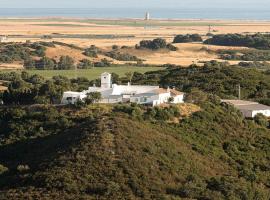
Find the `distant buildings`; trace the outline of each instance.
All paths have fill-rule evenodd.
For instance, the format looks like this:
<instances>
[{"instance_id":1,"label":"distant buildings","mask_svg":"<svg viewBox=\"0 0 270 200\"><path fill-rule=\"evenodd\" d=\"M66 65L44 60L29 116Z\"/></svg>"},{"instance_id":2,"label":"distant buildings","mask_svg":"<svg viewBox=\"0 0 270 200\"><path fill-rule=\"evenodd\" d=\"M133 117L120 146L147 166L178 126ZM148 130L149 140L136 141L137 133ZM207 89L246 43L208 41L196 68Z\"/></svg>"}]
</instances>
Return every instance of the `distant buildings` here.
<instances>
[{"instance_id":1,"label":"distant buildings","mask_svg":"<svg viewBox=\"0 0 270 200\"><path fill-rule=\"evenodd\" d=\"M0 43L7 42L7 36L0 36Z\"/></svg>"},{"instance_id":2,"label":"distant buildings","mask_svg":"<svg viewBox=\"0 0 270 200\"><path fill-rule=\"evenodd\" d=\"M99 103L121 103L130 102L134 103L154 106L159 105L165 103L183 103L184 93L178 91L174 89L164 89L157 86L132 85L129 82L128 85L122 85L112 84L111 77L110 73L104 72L106 73L101 74L101 87L90 87L86 90L81 92L74 92L70 91L64 92L62 100L62 104L74 104L79 100L83 101L87 96L88 93L94 92L98 92L101 94L102 98Z\"/></svg>"},{"instance_id":3,"label":"distant buildings","mask_svg":"<svg viewBox=\"0 0 270 200\"><path fill-rule=\"evenodd\" d=\"M270 106L263 105L256 102L247 101L239 100L222 100L222 102L224 102L228 104L232 105L236 108L240 110L244 117L249 118L254 118L258 113L262 114L267 117L270 117Z\"/></svg>"},{"instance_id":4,"label":"distant buildings","mask_svg":"<svg viewBox=\"0 0 270 200\"><path fill-rule=\"evenodd\" d=\"M146 12L145 17L146 22L148 20L150 20L150 13L148 12Z\"/></svg>"}]
</instances>

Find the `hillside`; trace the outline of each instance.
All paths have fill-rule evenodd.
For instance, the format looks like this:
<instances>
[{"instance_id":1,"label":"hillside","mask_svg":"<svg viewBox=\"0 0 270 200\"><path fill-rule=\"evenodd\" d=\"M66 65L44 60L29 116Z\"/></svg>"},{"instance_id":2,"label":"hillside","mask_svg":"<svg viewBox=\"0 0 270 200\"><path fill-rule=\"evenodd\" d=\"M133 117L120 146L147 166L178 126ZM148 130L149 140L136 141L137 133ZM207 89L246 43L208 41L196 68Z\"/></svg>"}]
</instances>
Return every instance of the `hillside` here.
<instances>
[{"instance_id":1,"label":"hillside","mask_svg":"<svg viewBox=\"0 0 270 200\"><path fill-rule=\"evenodd\" d=\"M237 111L224 105L209 103L203 103L200 110L188 118L184 117L179 123L173 123L167 120L162 120L170 110L148 109L142 107L118 105L114 107L108 106L92 106L84 108L56 108L49 106L18 108L1 108L0 117L0 133L1 137L0 146L0 199L133 199L259 199L269 199L270 177L269 161L270 131L250 121L244 120Z\"/></svg>"}]
</instances>

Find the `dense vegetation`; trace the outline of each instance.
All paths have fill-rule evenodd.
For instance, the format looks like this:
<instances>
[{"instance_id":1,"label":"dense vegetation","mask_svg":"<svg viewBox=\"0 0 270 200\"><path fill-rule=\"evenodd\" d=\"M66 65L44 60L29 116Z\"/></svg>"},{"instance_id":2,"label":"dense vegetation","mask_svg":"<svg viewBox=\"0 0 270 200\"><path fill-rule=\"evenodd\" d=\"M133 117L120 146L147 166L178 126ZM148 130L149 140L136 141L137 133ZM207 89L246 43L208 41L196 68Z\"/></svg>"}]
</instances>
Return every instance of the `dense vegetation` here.
<instances>
[{"instance_id":1,"label":"dense vegetation","mask_svg":"<svg viewBox=\"0 0 270 200\"><path fill-rule=\"evenodd\" d=\"M73 58L69 56L61 56L58 62L54 59L49 58L45 56L38 60L33 60L32 58L28 58L24 60L24 68L27 69L31 69L48 70L62 70L75 69L75 62Z\"/></svg>"},{"instance_id":2,"label":"dense vegetation","mask_svg":"<svg viewBox=\"0 0 270 200\"><path fill-rule=\"evenodd\" d=\"M33 56L43 57L45 54L46 47L44 45L44 43L23 43L25 44L17 43L9 43L7 44L1 44L0 47L0 62L11 63L15 61L23 61L29 59Z\"/></svg>"},{"instance_id":3,"label":"dense vegetation","mask_svg":"<svg viewBox=\"0 0 270 200\"><path fill-rule=\"evenodd\" d=\"M230 60L235 60L252 61L269 61L270 59L270 51L266 50L219 50L217 53L219 54L221 59Z\"/></svg>"},{"instance_id":4,"label":"dense vegetation","mask_svg":"<svg viewBox=\"0 0 270 200\"><path fill-rule=\"evenodd\" d=\"M113 50L115 51L106 52L105 55L106 56L107 56L116 60L123 61L142 61L141 59L136 56L132 55L128 53L121 53L117 51Z\"/></svg>"},{"instance_id":5,"label":"dense vegetation","mask_svg":"<svg viewBox=\"0 0 270 200\"><path fill-rule=\"evenodd\" d=\"M227 46L237 46L250 47L260 49L270 49L270 35L257 34L253 35L249 35L233 34L223 34L219 35L215 35L211 38L203 42L206 44L218 45Z\"/></svg>"},{"instance_id":6,"label":"dense vegetation","mask_svg":"<svg viewBox=\"0 0 270 200\"><path fill-rule=\"evenodd\" d=\"M91 45L90 47L84 50L83 54L89 57L92 57L97 58L98 56L98 54L102 53L102 50L95 46L96 45Z\"/></svg>"},{"instance_id":7,"label":"dense vegetation","mask_svg":"<svg viewBox=\"0 0 270 200\"><path fill-rule=\"evenodd\" d=\"M132 84L162 85L164 88L171 87L175 87L181 91L188 92L195 88L197 88L205 92L214 94L219 96L222 98L234 98L238 97L238 85L241 84L241 96L245 99L251 99L260 101L270 99L270 75L269 71L258 71L259 65L252 67L250 63L240 63L241 66L229 66L225 63L218 63L213 61L213 62L206 63L204 67L191 66L187 68L176 67L168 65L169 69L143 73L134 72L130 78L125 77L114 79L114 82L126 84L131 78ZM68 89L81 90L94 83L99 84L99 80L90 81L84 78L76 79L70 81L63 77L56 77L51 80L46 80L42 77L36 75L32 76L24 72L20 75L14 73L0 74L0 80L10 81L9 90L4 95L6 99L16 99L17 100L10 103L18 103L22 104L26 102L32 103L40 101L40 98L46 102L51 102L43 96L44 92L50 94L50 90L55 91L53 82L56 78L56 83L61 89L56 101L59 102L59 98L63 94L60 92ZM53 88L47 89L48 92L39 90L47 82L49 82ZM104 60L100 63L94 63L102 67L111 64L106 60ZM85 59L83 68L92 67L92 63L88 63ZM29 94L30 101L24 99L25 94L28 98ZM18 96L16 98L11 95ZM60 78L61 81L57 80Z\"/></svg>"},{"instance_id":8,"label":"dense vegetation","mask_svg":"<svg viewBox=\"0 0 270 200\"><path fill-rule=\"evenodd\" d=\"M61 100L63 92L69 90L76 90L80 91L88 88L92 84L88 79L84 78L73 79L71 80L61 76L56 76L49 80L45 80L42 76L36 75L30 75L26 72L23 72L20 74L13 72L10 73L0 74L0 80L10 81L8 85L8 90L3 93L0 96L6 105L13 104L24 104L22 105L29 104L42 104L59 103Z\"/></svg>"},{"instance_id":9,"label":"dense vegetation","mask_svg":"<svg viewBox=\"0 0 270 200\"><path fill-rule=\"evenodd\" d=\"M189 34L185 35L176 35L174 38L173 43L182 43L197 42L201 42L203 41L201 36L198 34Z\"/></svg>"},{"instance_id":10,"label":"dense vegetation","mask_svg":"<svg viewBox=\"0 0 270 200\"><path fill-rule=\"evenodd\" d=\"M257 99L264 103L270 102L270 73L236 66L228 66L222 63L210 62L203 67L176 68L172 66L165 70L143 74L136 72L121 78L116 74L112 74L113 83L125 83L131 79L134 84L159 84L164 87L173 86L187 93L185 101L197 104L201 109L191 115L185 115L182 106L170 105L163 107L145 107L134 104L100 105L92 105L101 95L97 93L88 94L86 103L80 102L73 106L56 106L49 103L58 103L64 90L83 90L94 83L98 84L100 80L90 81L84 78L72 79L57 76L48 81L42 77L24 72L19 74L13 72L0 74L0 80L9 81L8 90L0 95L6 106L0 106L0 199L166 199L255 199L262 200L270 198L270 170L269 166L270 136L269 121L261 115L256 116L254 120L245 120L235 108L220 102L220 97L237 97L236 85L241 84L244 98Z\"/></svg>"},{"instance_id":11,"label":"dense vegetation","mask_svg":"<svg viewBox=\"0 0 270 200\"><path fill-rule=\"evenodd\" d=\"M190 118L184 117L177 121L172 119L181 117L181 111L177 107L165 108L146 108L134 105L100 106L94 106L78 108L58 108L51 106L43 106L0 108L0 195L1 199L87 199L244 199L269 199L270 175L269 161L270 131L255 122L244 120L234 108L222 104L215 98L209 96L208 102L200 103L201 111L194 113Z\"/></svg>"},{"instance_id":12,"label":"dense vegetation","mask_svg":"<svg viewBox=\"0 0 270 200\"><path fill-rule=\"evenodd\" d=\"M176 51L177 49L178 48L169 43L167 43L165 39L159 38L157 38L153 40L144 40L140 41L139 45L135 45L136 49L148 49L155 50L164 49L168 49L172 51Z\"/></svg>"},{"instance_id":13,"label":"dense vegetation","mask_svg":"<svg viewBox=\"0 0 270 200\"><path fill-rule=\"evenodd\" d=\"M256 99L258 100L266 98L270 98L270 74L254 69L245 68L236 66L229 66L225 63L218 63L214 61L205 64L204 67L191 66L187 68L174 68L160 71L152 72L148 72L144 74L134 74L132 82L138 84L157 84L161 85L166 88L167 86L176 87L181 91L188 92L194 88L198 88L203 91L217 95L223 98L234 98L238 96L238 86L240 83L242 90L242 98L247 99Z\"/></svg>"}]
</instances>

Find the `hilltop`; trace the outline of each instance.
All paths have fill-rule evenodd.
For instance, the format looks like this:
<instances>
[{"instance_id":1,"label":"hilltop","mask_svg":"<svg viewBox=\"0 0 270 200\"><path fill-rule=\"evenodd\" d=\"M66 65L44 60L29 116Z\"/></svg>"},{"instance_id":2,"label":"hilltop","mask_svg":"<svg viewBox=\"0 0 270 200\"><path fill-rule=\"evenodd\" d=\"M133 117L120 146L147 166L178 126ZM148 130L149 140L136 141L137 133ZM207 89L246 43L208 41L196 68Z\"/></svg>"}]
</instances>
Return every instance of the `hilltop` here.
<instances>
[{"instance_id":1,"label":"hilltop","mask_svg":"<svg viewBox=\"0 0 270 200\"><path fill-rule=\"evenodd\" d=\"M32 198L45 199L186 199L269 199L270 177L269 161L270 131L252 121L243 119L240 113L233 108L219 103L218 99L209 96L208 102L200 104L201 108L190 116L182 116L180 108L147 108L134 105L118 105L114 106L98 105L83 108L43 106L1 108L0 117L0 132L1 136L0 149L0 194L2 199L28 199ZM172 120L176 118L180 121Z\"/></svg>"}]
</instances>

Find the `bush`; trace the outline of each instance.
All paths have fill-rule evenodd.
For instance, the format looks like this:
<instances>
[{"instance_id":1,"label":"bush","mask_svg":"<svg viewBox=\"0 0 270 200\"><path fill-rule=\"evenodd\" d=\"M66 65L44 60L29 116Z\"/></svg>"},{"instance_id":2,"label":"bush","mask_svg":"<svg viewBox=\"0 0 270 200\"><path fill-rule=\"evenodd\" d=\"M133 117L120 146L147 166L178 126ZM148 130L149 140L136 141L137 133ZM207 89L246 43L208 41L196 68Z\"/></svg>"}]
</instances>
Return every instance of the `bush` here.
<instances>
[{"instance_id":1,"label":"bush","mask_svg":"<svg viewBox=\"0 0 270 200\"><path fill-rule=\"evenodd\" d=\"M61 56L59 61L58 64L58 69L62 70L73 69L75 68L74 62L73 58L72 58L69 56Z\"/></svg>"},{"instance_id":2,"label":"bush","mask_svg":"<svg viewBox=\"0 0 270 200\"><path fill-rule=\"evenodd\" d=\"M89 57L92 57L97 58L99 53L102 53L102 51L94 45L91 45L90 48L85 49L84 53L83 54Z\"/></svg>"},{"instance_id":3,"label":"bush","mask_svg":"<svg viewBox=\"0 0 270 200\"><path fill-rule=\"evenodd\" d=\"M201 36L198 34L189 34L185 35L179 35L175 36L175 39L174 37L173 43L182 43L197 42L201 42L203 41Z\"/></svg>"},{"instance_id":4,"label":"bush","mask_svg":"<svg viewBox=\"0 0 270 200\"><path fill-rule=\"evenodd\" d=\"M107 67L111 66L111 62L105 58L103 59L99 62L94 63L94 66L97 67Z\"/></svg>"},{"instance_id":5,"label":"bush","mask_svg":"<svg viewBox=\"0 0 270 200\"><path fill-rule=\"evenodd\" d=\"M86 98L84 100L87 105L99 102L100 101L102 97L100 92L91 92L89 93L88 93Z\"/></svg>"},{"instance_id":6,"label":"bush","mask_svg":"<svg viewBox=\"0 0 270 200\"><path fill-rule=\"evenodd\" d=\"M79 65L78 66L79 69L89 69L93 67L94 67L94 65L91 61L87 59L82 59L84 60L81 60Z\"/></svg>"},{"instance_id":7,"label":"bush","mask_svg":"<svg viewBox=\"0 0 270 200\"><path fill-rule=\"evenodd\" d=\"M0 164L0 175L8 171L8 168Z\"/></svg>"},{"instance_id":8,"label":"bush","mask_svg":"<svg viewBox=\"0 0 270 200\"><path fill-rule=\"evenodd\" d=\"M169 49L171 51L177 51L178 49L178 48L171 44L167 44L167 49Z\"/></svg>"},{"instance_id":9,"label":"bush","mask_svg":"<svg viewBox=\"0 0 270 200\"><path fill-rule=\"evenodd\" d=\"M56 68L56 61L47 57L44 57L42 58L38 61L35 62L35 67L36 69L45 70L51 70Z\"/></svg>"},{"instance_id":10,"label":"bush","mask_svg":"<svg viewBox=\"0 0 270 200\"><path fill-rule=\"evenodd\" d=\"M267 117L262 114L257 114L254 118L254 120L257 124L261 126L268 127L269 126L269 122L267 118Z\"/></svg>"},{"instance_id":11,"label":"bush","mask_svg":"<svg viewBox=\"0 0 270 200\"><path fill-rule=\"evenodd\" d=\"M107 56L114 59L121 61L140 61L142 60L137 57L132 55L131 55L127 53L122 53L114 51L109 52L105 53L105 56Z\"/></svg>"},{"instance_id":12,"label":"bush","mask_svg":"<svg viewBox=\"0 0 270 200\"><path fill-rule=\"evenodd\" d=\"M118 50L119 48L119 46L117 45L113 45L112 48L114 50Z\"/></svg>"},{"instance_id":13,"label":"bush","mask_svg":"<svg viewBox=\"0 0 270 200\"><path fill-rule=\"evenodd\" d=\"M165 39L159 38L157 38L153 40L144 40L140 41L140 44L136 46L137 49L144 48L154 50L162 49L167 48L167 43Z\"/></svg>"}]
</instances>

